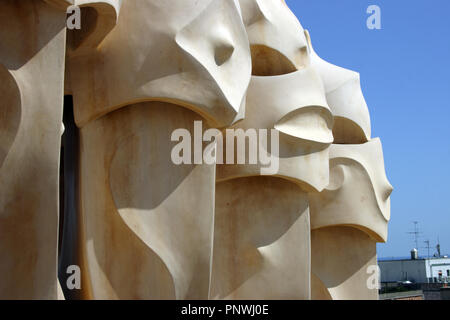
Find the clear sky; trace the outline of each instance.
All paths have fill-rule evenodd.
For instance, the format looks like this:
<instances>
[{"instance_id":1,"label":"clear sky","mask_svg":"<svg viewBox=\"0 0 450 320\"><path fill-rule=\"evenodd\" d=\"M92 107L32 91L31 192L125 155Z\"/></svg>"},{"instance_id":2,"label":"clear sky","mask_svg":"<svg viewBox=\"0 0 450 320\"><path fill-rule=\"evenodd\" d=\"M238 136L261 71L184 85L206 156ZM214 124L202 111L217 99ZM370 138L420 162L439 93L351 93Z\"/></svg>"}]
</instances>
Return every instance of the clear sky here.
<instances>
[{"instance_id":1,"label":"clear sky","mask_svg":"<svg viewBox=\"0 0 450 320\"><path fill-rule=\"evenodd\" d=\"M424 241L428 239L434 247L439 236L443 253L450 253L450 48L450 0L443 0L285 0L299 19L303 27L310 31L315 50L324 59L334 64L357 71L361 74L362 88L371 113L372 127L372 137L380 137L383 143L387 176L395 189L391 197L391 221L389 225L389 238L387 244L378 245L378 257L407 256L414 246L413 237L406 233L414 229L412 221L419 221L419 229L423 233L419 241L419 254L427 256ZM381 9L381 30L369 30L365 24L369 15L365 12L370 5L378 5Z\"/></svg>"}]
</instances>

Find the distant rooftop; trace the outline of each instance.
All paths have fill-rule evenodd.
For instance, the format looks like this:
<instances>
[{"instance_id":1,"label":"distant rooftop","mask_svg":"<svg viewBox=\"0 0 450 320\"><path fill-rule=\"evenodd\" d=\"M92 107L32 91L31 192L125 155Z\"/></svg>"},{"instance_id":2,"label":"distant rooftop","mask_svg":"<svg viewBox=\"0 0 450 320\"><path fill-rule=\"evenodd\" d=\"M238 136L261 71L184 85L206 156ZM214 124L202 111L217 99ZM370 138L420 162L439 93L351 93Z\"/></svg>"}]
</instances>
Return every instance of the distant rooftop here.
<instances>
[{"instance_id":1,"label":"distant rooftop","mask_svg":"<svg viewBox=\"0 0 450 320\"><path fill-rule=\"evenodd\" d=\"M402 257L384 257L378 258L378 261L395 261L408 260L412 260L411 257L412 256L404 256ZM432 257L434 256L429 257L423 256L419 256L417 260L425 260L430 259L428 260L437 259L442 259L449 258L450 256L449 254L443 254L445 255L441 255L441 257Z\"/></svg>"}]
</instances>

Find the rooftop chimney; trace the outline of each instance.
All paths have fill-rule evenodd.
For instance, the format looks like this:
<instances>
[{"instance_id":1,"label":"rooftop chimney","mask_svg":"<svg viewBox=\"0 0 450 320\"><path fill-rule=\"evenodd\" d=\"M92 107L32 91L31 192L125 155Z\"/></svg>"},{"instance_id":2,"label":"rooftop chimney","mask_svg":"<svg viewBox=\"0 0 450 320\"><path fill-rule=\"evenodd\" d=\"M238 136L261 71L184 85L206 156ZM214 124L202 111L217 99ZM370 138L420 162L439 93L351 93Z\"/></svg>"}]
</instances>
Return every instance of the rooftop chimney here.
<instances>
[{"instance_id":1,"label":"rooftop chimney","mask_svg":"<svg viewBox=\"0 0 450 320\"><path fill-rule=\"evenodd\" d=\"M418 250L414 248L414 249L411 250L411 260L417 260L418 258Z\"/></svg>"}]
</instances>

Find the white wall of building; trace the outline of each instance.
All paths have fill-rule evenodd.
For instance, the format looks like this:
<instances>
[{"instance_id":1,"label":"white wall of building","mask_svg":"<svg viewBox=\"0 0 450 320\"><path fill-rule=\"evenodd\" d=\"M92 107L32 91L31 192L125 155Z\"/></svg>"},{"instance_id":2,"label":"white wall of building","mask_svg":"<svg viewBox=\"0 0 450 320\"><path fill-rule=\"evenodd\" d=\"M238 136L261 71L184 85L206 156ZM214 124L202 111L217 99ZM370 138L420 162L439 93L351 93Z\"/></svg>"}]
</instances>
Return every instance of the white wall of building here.
<instances>
[{"instance_id":1,"label":"white wall of building","mask_svg":"<svg viewBox=\"0 0 450 320\"><path fill-rule=\"evenodd\" d=\"M426 260L426 266L427 278L429 278L431 283L432 282L450 282L450 259L448 258L437 258L439 259L434 259Z\"/></svg>"}]
</instances>

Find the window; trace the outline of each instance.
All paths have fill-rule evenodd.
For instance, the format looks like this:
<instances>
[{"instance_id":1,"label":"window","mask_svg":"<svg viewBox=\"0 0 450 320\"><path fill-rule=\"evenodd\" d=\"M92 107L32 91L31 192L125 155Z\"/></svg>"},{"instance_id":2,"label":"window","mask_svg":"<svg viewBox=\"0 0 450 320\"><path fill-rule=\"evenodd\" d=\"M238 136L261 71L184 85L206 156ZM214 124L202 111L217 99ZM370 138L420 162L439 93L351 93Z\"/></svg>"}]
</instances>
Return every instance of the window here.
<instances>
[{"instance_id":1,"label":"window","mask_svg":"<svg viewBox=\"0 0 450 320\"><path fill-rule=\"evenodd\" d=\"M447 277L450 277L450 269L448 270L447 271Z\"/></svg>"}]
</instances>

